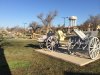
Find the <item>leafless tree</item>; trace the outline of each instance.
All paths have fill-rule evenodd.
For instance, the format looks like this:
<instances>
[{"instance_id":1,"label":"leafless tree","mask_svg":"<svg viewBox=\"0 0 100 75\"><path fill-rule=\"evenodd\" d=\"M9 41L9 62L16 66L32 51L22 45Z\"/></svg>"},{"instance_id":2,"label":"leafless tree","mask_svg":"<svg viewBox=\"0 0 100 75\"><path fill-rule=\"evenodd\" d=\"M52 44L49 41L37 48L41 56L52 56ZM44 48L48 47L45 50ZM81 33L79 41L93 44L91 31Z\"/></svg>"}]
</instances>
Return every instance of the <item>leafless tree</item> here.
<instances>
[{"instance_id":1,"label":"leafless tree","mask_svg":"<svg viewBox=\"0 0 100 75\"><path fill-rule=\"evenodd\" d=\"M83 27L84 25L86 29L87 28L89 24L90 24L93 29L96 30L97 25L99 25L100 23L100 14L99 14L95 16L91 16L84 22Z\"/></svg>"},{"instance_id":2,"label":"leafless tree","mask_svg":"<svg viewBox=\"0 0 100 75\"><path fill-rule=\"evenodd\" d=\"M37 32L36 31L38 27L38 23L34 21L35 22L30 23L29 27L31 27L33 31L33 32Z\"/></svg>"},{"instance_id":3,"label":"leafless tree","mask_svg":"<svg viewBox=\"0 0 100 75\"><path fill-rule=\"evenodd\" d=\"M24 33L24 28L17 26L16 26L9 28L10 27L5 28L8 30L6 31L13 32L17 32Z\"/></svg>"},{"instance_id":4,"label":"leafless tree","mask_svg":"<svg viewBox=\"0 0 100 75\"><path fill-rule=\"evenodd\" d=\"M36 21L35 21L31 23L30 22L29 27L33 28L31 30L31 38L35 38L35 34L38 32L39 33L41 32L39 31L41 27L40 27Z\"/></svg>"},{"instance_id":5,"label":"leafless tree","mask_svg":"<svg viewBox=\"0 0 100 75\"><path fill-rule=\"evenodd\" d=\"M48 32L48 31L51 27L52 22L57 15L57 11L53 11L55 12L50 12L45 16L44 17L43 13L41 13L37 16L41 21L43 25L44 28L46 28L46 32Z\"/></svg>"}]
</instances>

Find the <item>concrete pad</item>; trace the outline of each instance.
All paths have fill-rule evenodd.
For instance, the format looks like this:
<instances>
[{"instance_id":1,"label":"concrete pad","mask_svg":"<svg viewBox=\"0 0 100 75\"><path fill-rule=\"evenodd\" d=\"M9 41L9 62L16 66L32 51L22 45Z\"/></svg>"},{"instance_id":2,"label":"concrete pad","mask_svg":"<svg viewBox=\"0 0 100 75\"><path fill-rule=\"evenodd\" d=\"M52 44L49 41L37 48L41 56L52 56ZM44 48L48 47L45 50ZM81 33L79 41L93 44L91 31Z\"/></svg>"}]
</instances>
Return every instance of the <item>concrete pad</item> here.
<instances>
[{"instance_id":1,"label":"concrete pad","mask_svg":"<svg viewBox=\"0 0 100 75\"><path fill-rule=\"evenodd\" d=\"M89 58L80 57L75 55L69 55L64 53L51 51L47 50L40 49L36 50L34 51L36 51L46 55L52 56L52 57L60 59L65 61L68 62L81 66L83 66L90 63L95 61L99 59L100 59L100 53L98 57L99 58L97 58L94 60L93 60Z\"/></svg>"}]
</instances>

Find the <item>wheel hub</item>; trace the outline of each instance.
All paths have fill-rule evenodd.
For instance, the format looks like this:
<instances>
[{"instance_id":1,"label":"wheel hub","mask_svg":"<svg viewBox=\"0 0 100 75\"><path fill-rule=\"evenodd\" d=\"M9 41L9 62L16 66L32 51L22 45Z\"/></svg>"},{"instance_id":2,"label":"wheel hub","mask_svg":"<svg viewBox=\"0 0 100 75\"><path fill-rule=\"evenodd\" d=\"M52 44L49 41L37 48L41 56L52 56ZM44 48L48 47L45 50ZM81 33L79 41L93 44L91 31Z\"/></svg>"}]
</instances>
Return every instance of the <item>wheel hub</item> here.
<instances>
[{"instance_id":1,"label":"wheel hub","mask_svg":"<svg viewBox=\"0 0 100 75\"><path fill-rule=\"evenodd\" d=\"M53 40L51 43L51 46L54 46L55 44L55 42Z\"/></svg>"}]
</instances>

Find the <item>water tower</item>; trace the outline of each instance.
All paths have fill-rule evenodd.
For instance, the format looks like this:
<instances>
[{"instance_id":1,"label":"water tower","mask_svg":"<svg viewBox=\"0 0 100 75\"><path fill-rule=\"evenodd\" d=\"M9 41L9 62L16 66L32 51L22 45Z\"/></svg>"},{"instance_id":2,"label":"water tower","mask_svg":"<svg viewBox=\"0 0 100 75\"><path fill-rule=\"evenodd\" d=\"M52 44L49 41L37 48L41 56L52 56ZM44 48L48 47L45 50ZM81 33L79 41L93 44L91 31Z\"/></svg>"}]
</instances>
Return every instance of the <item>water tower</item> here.
<instances>
[{"instance_id":1,"label":"water tower","mask_svg":"<svg viewBox=\"0 0 100 75\"><path fill-rule=\"evenodd\" d=\"M69 26L72 26L70 27L75 26L78 24L76 24L77 18L77 17L78 16L70 16L69 19Z\"/></svg>"}]
</instances>

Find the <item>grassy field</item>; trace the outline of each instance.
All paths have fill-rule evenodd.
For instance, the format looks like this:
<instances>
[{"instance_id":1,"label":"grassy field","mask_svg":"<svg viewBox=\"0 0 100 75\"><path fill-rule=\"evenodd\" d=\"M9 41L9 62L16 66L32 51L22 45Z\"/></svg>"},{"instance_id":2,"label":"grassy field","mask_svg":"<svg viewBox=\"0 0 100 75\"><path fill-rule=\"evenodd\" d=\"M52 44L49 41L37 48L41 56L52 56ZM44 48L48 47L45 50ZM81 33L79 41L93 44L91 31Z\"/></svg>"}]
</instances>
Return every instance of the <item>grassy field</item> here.
<instances>
[{"instance_id":1,"label":"grassy field","mask_svg":"<svg viewBox=\"0 0 100 75\"><path fill-rule=\"evenodd\" d=\"M5 45L5 47L4 45L2 49L1 47L0 60L0 75L86 75L84 74L93 75L97 74L99 75L100 73L100 60L96 61L95 62L85 66L81 67L75 65L70 63L65 62L61 60L50 57L39 53L33 50L38 48L37 42L32 40L9 40ZM3 48L4 50L4 55L3 52Z\"/></svg>"}]
</instances>

